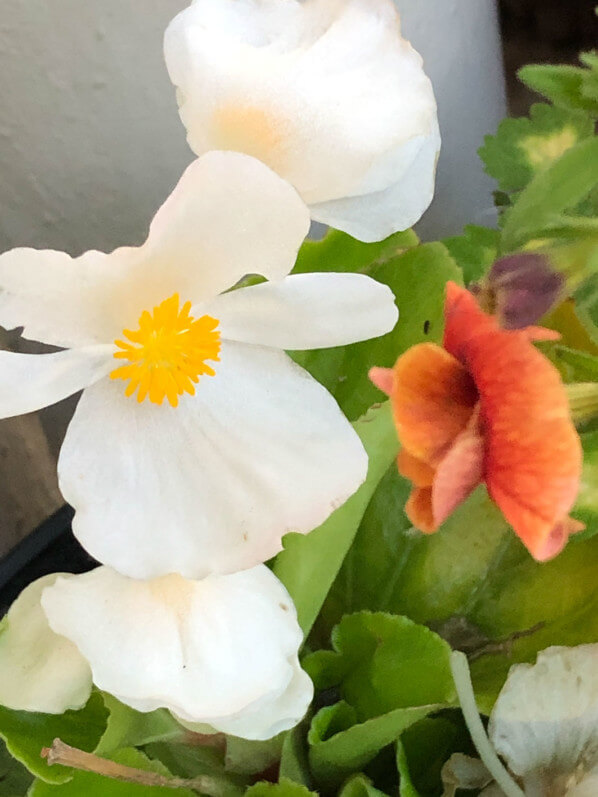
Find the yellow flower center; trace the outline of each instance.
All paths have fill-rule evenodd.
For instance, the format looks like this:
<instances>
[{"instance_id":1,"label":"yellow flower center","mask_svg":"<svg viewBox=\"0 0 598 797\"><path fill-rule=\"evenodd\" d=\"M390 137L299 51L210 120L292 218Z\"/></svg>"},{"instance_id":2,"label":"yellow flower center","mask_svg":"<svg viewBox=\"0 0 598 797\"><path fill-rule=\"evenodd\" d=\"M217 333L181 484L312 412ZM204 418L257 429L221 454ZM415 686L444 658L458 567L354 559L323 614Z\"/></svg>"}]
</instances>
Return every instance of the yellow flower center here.
<instances>
[{"instance_id":1,"label":"yellow flower center","mask_svg":"<svg viewBox=\"0 0 598 797\"><path fill-rule=\"evenodd\" d=\"M147 398L154 403L161 405L166 397L172 406L176 407L180 396L186 393L193 395L200 376L215 376L215 371L206 361L219 361L220 345L220 334L218 330L218 320L206 315L196 320L190 314L191 302L186 302L179 310L179 295L175 294L150 311L144 310L140 317L137 331L124 330L123 335L127 340L116 340L115 344L122 350L115 352L114 358L129 361L111 372L111 378L130 381L124 393L131 397L137 390L137 400L141 403Z\"/></svg>"}]
</instances>

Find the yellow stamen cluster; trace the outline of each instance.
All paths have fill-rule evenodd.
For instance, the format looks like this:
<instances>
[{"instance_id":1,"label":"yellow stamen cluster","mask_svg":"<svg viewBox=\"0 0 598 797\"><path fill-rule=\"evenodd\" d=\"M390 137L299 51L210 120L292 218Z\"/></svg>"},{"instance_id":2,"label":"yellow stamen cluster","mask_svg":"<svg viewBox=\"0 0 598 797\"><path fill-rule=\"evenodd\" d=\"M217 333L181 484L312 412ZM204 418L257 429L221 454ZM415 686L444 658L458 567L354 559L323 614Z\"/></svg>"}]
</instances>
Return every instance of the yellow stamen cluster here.
<instances>
[{"instance_id":1,"label":"yellow stamen cluster","mask_svg":"<svg viewBox=\"0 0 598 797\"><path fill-rule=\"evenodd\" d=\"M220 345L220 334L218 330L218 320L206 315L196 320L190 314L191 302L187 302L179 309L179 295L175 294L150 311L145 310L140 317L137 331L124 330L123 334L129 341L116 340L115 344L122 350L115 353L114 358L129 362L115 369L110 375L112 379L122 379L130 381L124 393L131 397L137 390L137 399L141 404L147 397L153 403L162 404L166 397L171 405L176 408L180 396L186 393L193 395L200 376L215 376L215 370L206 361L219 361Z\"/></svg>"}]
</instances>

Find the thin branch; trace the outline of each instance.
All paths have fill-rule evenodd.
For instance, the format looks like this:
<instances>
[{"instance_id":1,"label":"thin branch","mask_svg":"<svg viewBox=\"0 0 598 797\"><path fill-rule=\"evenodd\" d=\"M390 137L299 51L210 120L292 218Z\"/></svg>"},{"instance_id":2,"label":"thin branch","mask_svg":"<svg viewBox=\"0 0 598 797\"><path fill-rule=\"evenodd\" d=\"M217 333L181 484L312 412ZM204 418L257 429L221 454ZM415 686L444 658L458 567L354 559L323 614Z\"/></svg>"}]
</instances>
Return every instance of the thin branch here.
<instances>
[{"instance_id":1,"label":"thin branch","mask_svg":"<svg viewBox=\"0 0 598 797\"><path fill-rule=\"evenodd\" d=\"M165 776L131 767L106 759L70 746L56 738L51 747L42 749L41 756L47 760L48 765L60 765L122 781L147 786L157 786L175 789L185 788L193 789L211 797L218 797L222 794L223 789L216 779L208 776L202 776L192 779Z\"/></svg>"}]
</instances>

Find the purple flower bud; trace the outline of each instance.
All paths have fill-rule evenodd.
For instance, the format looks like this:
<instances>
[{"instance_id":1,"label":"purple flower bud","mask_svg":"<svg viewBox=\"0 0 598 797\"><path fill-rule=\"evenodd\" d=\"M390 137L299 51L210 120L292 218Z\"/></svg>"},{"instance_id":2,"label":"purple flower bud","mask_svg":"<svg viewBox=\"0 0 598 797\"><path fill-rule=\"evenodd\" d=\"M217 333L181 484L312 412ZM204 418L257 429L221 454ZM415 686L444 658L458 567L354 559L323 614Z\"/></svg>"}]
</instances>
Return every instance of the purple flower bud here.
<instances>
[{"instance_id":1,"label":"purple flower bud","mask_svg":"<svg viewBox=\"0 0 598 797\"><path fill-rule=\"evenodd\" d=\"M562 295L565 285L565 279L562 275L551 268L550 261L545 255L534 253L518 253L501 258L494 263L483 283L472 287L472 292L477 295L490 311L498 316L501 326L506 329L520 329L534 324L553 307Z\"/></svg>"}]
</instances>

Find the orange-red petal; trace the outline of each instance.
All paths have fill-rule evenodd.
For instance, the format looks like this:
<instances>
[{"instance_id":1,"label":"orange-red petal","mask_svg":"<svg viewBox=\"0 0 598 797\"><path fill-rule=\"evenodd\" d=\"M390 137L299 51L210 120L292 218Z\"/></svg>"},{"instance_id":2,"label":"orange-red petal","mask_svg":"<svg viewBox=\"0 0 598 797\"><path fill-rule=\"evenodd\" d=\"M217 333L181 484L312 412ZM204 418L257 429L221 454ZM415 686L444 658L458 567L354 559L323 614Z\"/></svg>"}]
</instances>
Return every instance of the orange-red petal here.
<instances>
[{"instance_id":1,"label":"orange-red petal","mask_svg":"<svg viewBox=\"0 0 598 797\"><path fill-rule=\"evenodd\" d=\"M400 357L394 367L394 375L391 399L394 418L399 438L404 449L414 457L433 467L440 461L460 432L467 426L478 398L474 384L466 369L453 357L436 344L424 343L413 347Z\"/></svg>"},{"instance_id":2,"label":"orange-red petal","mask_svg":"<svg viewBox=\"0 0 598 797\"><path fill-rule=\"evenodd\" d=\"M528 331L508 331L500 329L495 320L482 312L473 296L454 284L447 292L447 319L445 345L471 373L480 395L481 417L486 444L485 479L489 493L534 557L541 559L553 554L564 541L554 530L565 521L577 495L581 473L582 454L580 441L570 417L568 399L558 371L531 343Z\"/></svg>"},{"instance_id":3,"label":"orange-red petal","mask_svg":"<svg viewBox=\"0 0 598 797\"><path fill-rule=\"evenodd\" d=\"M412 482L417 487L431 487L433 483L436 470L426 463L409 454L405 449L401 449L397 458L397 465L400 475Z\"/></svg>"},{"instance_id":4,"label":"orange-red petal","mask_svg":"<svg viewBox=\"0 0 598 797\"><path fill-rule=\"evenodd\" d=\"M441 525L452 513L473 491L483 481L485 446L485 442L480 430L479 421L479 413L475 412L467 427L458 435L450 449L437 467L432 487L432 510L435 524Z\"/></svg>"},{"instance_id":5,"label":"orange-red petal","mask_svg":"<svg viewBox=\"0 0 598 797\"><path fill-rule=\"evenodd\" d=\"M412 491L408 500L405 506L405 512L414 527L425 533L433 533L438 529L438 525L434 519L432 507L432 487L422 488L416 487Z\"/></svg>"}]
</instances>

